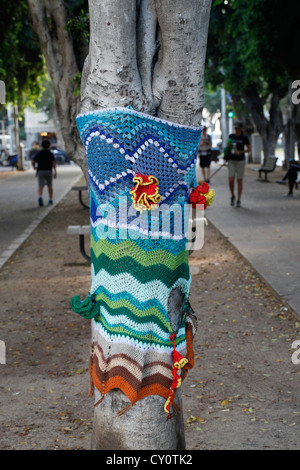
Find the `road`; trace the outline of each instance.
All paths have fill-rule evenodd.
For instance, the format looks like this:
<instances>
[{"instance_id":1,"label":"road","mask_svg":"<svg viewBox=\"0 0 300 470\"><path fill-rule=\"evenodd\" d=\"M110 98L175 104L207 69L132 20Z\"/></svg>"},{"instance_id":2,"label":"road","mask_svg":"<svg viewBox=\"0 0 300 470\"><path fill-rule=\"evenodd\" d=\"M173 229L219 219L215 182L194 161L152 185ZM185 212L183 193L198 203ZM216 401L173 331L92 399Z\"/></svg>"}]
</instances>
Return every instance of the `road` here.
<instances>
[{"instance_id":1,"label":"road","mask_svg":"<svg viewBox=\"0 0 300 470\"><path fill-rule=\"evenodd\" d=\"M58 176L54 183L54 202L53 206L47 206L47 204L42 208L38 206L37 186L37 182L34 170L29 170L25 172L18 172L13 176L0 181L0 268L38 225L43 219L64 196L70 188L83 174L77 165L73 165L59 166L57 171ZM44 193L44 200L47 201L48 197L47 190Z\"/></svg>"}]
</instances>

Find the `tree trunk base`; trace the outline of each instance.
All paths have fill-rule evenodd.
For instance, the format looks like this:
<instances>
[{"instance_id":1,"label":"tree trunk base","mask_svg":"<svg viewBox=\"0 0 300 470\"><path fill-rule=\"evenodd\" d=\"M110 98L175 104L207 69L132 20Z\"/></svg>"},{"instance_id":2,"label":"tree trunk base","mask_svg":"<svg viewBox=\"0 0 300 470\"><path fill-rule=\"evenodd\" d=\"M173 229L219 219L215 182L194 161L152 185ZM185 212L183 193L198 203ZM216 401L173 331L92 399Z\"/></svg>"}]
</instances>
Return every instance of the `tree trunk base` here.
<instances>
[{"instance_id":1,"label":"tree trunk base","mask_svg":"<svg viewBox=\"0 0 300 470\"><path fill-rule=\"evenodd\" d=\"M165 399L158 396L150 396L141 400L136 403L122 415L118 417L117 413L125 407L131 405L126 396L119 390L113 390L105 396L103 401L95 407L94 420L94 426L92 440L92 450L185 450L185 442L183 416L183 412L175 415L170 420L166 420L167 415L164 410ZM181 389L179 389L175 401L177 405L181 406ZM95 404L101 397L96 389L95 394Z\"/></svg>"}]
</instances>

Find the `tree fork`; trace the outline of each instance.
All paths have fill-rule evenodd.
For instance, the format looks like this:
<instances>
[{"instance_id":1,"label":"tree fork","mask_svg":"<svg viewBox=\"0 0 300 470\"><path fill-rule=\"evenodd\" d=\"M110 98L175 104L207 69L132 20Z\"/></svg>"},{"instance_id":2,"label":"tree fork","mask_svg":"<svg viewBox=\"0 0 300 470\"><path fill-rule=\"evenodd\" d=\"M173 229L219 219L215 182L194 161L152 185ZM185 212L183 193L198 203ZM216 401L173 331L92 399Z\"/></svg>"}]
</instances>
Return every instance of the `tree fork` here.
<instances>
[{"instance_id":1,"label":"tree fork","mask_svg":"<svg viewBox=\"0 0 300 470\"><path fill-rule=\"evenodd\" d=\"M65 145L66 151L70 158L76 162L82 169L86 176L87 168L84 150L79 138L75 118L78 113L80 104L80 99L74 96L74 92L76 85L74 80L79 71L73 45L73 40L70 33L66 30L67 20L67 12L65 4L63 0L28 0L32 26L40 41L42 50L46 61L47 69L53 84L56 108Z\"/></svg>"}]
</instances>

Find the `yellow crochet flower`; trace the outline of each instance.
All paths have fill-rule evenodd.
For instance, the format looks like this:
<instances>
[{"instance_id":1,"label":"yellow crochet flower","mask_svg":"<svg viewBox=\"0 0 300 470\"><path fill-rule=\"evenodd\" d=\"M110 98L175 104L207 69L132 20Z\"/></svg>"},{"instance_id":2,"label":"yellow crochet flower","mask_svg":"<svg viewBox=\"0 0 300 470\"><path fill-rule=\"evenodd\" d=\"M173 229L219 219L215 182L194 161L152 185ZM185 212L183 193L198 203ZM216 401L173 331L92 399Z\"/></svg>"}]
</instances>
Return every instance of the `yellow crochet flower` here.
<instances>
[{"instance_id":1,"label":"yellow crochet flower","mask_svg":"<svg viewBox=\"0 0 300 470\"><path fill-rule=\"evenodd\" d=\"M206 202L207 206L209 206L213 203L215 195L215 191L214 189L210 189L208 193L204 194L206 198Z\"/></svg>"}]
</instances>

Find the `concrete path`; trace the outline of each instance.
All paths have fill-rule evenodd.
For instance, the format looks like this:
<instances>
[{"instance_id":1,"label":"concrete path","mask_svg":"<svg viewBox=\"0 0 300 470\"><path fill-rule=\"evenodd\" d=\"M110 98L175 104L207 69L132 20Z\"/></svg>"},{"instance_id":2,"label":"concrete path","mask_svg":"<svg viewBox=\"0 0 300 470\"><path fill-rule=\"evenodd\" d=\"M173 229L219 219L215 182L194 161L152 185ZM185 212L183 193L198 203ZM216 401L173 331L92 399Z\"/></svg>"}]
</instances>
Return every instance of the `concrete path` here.
<instances>
[{"instance_id":1,"label":"concrete path","mask_svg":"<svg viewBox=\"0 0 300 470\"><path fill-rule=\"evenodd\" d=\"M44 191L44 196L45 206L41 208L38 206L37 185L37 181L34 170L29 170L25 172L16 172L15 175L0 181L0 269L14 252L26 239L38 225L46 216L68 192L72 186L82 175L80 168L76 165L67 165L65 166L59 166L57 170L58 176L54 183L54 202L53 206L47 206L48 196L46 187Z\"/></svg>"},{"instance_id":2,"label":"concrete path","mask_svg":"<svg viewBox=\"0 0 300 470\"><path fill-rule=\"evenodd\" d=\"M206 218L225 236L250 263L255 269L300 318L300 290L299 286L300 278L300 191L294 190L294 198L286 198L288 187L276 184L276 179L281 179L284 173L279 167L269 177L270 183L258 181L258 174L251 169L254 165L248 163L244 181L244 191L242 197L242 208L230 207L230 193L228 185L228 172L227 167L223 167L212 179L210 183L211 188L215 189L216 195L214 204L206 210ZM211 169L213 173L219 167L214 163Z\"/></svg>"}]
</instances>

